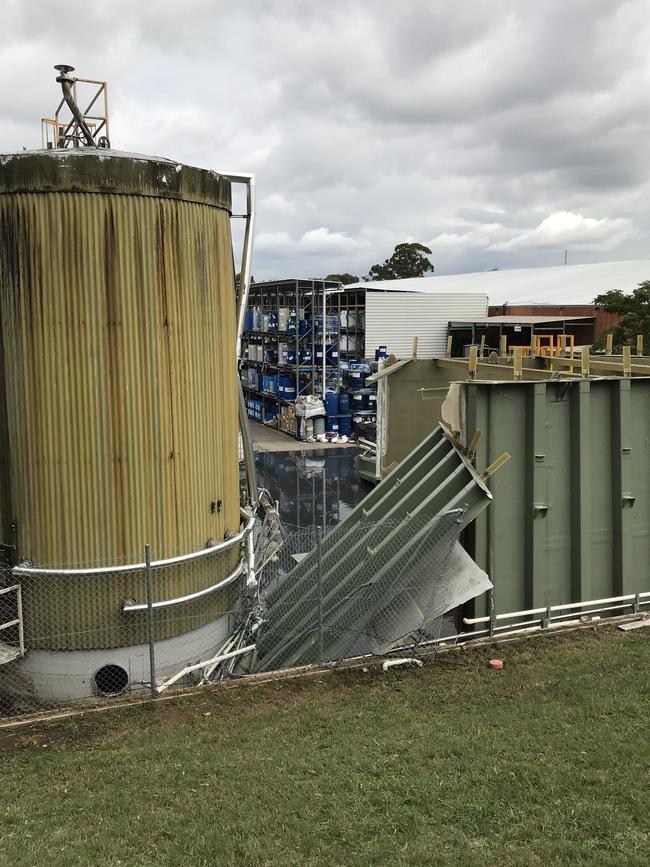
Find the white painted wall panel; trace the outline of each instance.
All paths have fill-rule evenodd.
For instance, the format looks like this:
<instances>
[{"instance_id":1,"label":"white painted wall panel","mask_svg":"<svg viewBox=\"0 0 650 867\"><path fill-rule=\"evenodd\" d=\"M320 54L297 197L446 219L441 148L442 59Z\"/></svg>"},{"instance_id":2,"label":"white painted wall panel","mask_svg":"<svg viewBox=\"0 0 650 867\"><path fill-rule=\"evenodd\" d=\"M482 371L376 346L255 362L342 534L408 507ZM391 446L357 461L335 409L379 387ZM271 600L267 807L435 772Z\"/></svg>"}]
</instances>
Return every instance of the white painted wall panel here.
<instances>
[{"instance_id":1,"label":"white painted wall panel","mask_svg":"<svg viewBox=\"0 0 650 867\"><path fill-rule=\"evenodd\" d=\"M485 293L438 293L434 295L408 292L388 292L366 291L366 319L365 354L367 358L374 359L375 348L385 344L389 352L402 359L412 354L412 341L414 336L418 336L418 358L429 358L445 355L446 349L448 322L453 321L470 321L487 316L488 299Z\"/></svg>"}]
</instances>

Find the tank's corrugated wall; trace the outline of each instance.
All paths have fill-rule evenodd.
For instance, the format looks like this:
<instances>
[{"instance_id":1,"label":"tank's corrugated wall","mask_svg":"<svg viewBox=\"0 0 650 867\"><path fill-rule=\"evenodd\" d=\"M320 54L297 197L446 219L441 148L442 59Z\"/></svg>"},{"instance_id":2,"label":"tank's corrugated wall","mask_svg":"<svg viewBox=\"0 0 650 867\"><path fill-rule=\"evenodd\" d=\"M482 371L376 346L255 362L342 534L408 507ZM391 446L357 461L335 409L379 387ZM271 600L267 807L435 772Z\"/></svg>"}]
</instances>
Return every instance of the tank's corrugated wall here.
<instances>
[{"instance_id":1,"label":"tank's corrugated wall","mask_svg":"<svg viewBox=\"0 0 650 867\"><path fill-rule=\"evenodd\" d=\"M0 196L0 300L7 427L3 470L11 485L0 492L4 542L16 544L17 558L39 565L77 565L142 561L144 543L151 543L154 557L194 551L239 529L239 499L233 262L228 210L208 205L149 196L64 193L13 193ZM75 594L74 581L60 598L60 632L77 628L79 619L91 630L95 619L113 610L122 630L119 644L131 641L118 614L124 598L143 599L141 575L119 580L102 579L99 595ZM234 567L237 551L212 563L175 569L164 584L168 599L212 584ZM26 583L26 618L35 636L50 602ZM197 605L207 618L216 615L214 600ZM101 643L88 646L116 643L115 634Z\"/></svg>"},{"instance_id":2,"label":"tank's corrugated wall","mask_svg":"<svg viewBox=\"0 0 650 867\"><path fill-rule=\"evenodd\" d=\"M489 481L495 502L476 519L469 541L470 552L494 581L494 600L497 613L639 592L650 590L650 380L637 378L588 381L466 384L466 436L479 428L482 432L477 455L477 466L486 466L505 450L512 458ZM488 614L486 598L477 602L477 614Z\"/></svg>"}]
</instances>

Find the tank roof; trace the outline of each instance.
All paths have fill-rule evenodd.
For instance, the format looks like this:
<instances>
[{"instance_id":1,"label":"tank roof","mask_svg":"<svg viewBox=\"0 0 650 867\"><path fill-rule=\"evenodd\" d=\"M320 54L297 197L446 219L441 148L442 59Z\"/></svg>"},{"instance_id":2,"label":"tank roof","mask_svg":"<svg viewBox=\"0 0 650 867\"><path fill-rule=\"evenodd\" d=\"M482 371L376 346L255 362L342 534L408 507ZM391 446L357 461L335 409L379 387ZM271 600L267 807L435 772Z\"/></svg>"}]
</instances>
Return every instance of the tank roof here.
<instances>
[{"instance_id":1,"label":"tank roof","mask_svg":"<svg viewBox=\"0 0 650 867\"><path fill-rule=\"evenodd\" d=\"M228 179L211 170L188 166L169 159L135 154L109 149L80 148L76 149L49 149L0 154L0 194L24 192L79 192L139 195L183 200L214 206L231 210L231 185Z\"/></svg>"}]
</instances>

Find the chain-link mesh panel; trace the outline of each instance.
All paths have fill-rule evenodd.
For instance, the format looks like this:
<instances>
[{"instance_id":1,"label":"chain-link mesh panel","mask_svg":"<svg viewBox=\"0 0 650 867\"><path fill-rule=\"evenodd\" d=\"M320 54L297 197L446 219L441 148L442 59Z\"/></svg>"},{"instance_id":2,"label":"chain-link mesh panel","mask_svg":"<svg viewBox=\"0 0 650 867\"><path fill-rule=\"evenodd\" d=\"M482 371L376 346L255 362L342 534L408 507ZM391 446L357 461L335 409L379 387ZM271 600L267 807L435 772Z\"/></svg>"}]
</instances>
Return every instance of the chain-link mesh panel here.
<instances>
[{"instance_id":1,"label":"chain-link mesh panel","mask_svg":"<svg viewBox=\"0 0 650 867\"><path fill-rule=\"evenodd\" d=\"M242 544L238 543L198 558L179 558L178 552L157 551L153 567L99 563L41 568L25 565L12 569L7 566L0 570L0 718L57 708L81 702L105 701L146 691L200 659L214 655L229 634L239 628L245 576ZM162 564L157 561L170 559L175 562ZM142 562L146 559L143 545Z\"/></svg>"},{"instance_id":2,"label":"chain-link mesh panel","mask_svg":"<svg viewBox=\"0 0 650 867\"><path fill-rule=\"evenodd\" d=\"M152 567L119 565L107 572L101 563L56 568L44 574L31 567L0 569L0 719L87 702L108 702L134 694L154 696L171 687L185 687L249 673L306 664L334 662L364 653L383 653L399 645L411 645L438 638L444 611L485 589L476 579L477 567L461 549L457 539L465 517L461 509L440 516L408 517L396 521L343 523L323 536L319 527L282 527L275 511L268 511L257 523L252 538L210 555L161 564L160 560L178 558L178 552L157 551Z\"/></svg>"},{"instance_id":3,"label":"chain-link mesh panel","mask_svg":"<svg viewBox=\"0 0 650 867\"><path fill-rule=\"evenodd\" d=\"M256 670L270 670L291 666L338 660L363 653L383 653L398 644L415 643L437 637L450 598L451 566L462 523L462 511L456 510L441 516L409 517L399 521L365 522L340 525L320 540L314 528L289 534L262 582L264 618L257 644Z\"/></svg>"}]
</instances>

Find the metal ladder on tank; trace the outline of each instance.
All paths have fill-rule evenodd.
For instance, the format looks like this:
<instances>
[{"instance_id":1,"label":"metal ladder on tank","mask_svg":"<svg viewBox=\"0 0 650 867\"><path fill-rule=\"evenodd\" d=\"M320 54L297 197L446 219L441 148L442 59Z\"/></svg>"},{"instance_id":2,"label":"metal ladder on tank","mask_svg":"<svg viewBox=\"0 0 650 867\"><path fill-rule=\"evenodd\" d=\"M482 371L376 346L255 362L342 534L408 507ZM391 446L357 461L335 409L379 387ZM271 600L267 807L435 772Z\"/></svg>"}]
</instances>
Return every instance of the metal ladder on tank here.
<instances>
[{"instance_id":1,"label":"metal ladder on tank","mask_svg":"<svg viewBox=\"0 0 650 867\"><path fill-rule=\"evenodd\" d=\"M23 656L25 652L24 643L24 635L22 611L22 595L20 583L0 589L0 612L4 612L6 607L11 606L11 598L14 593L14 611L16 616L0 623L0 666L7 664ZM17 641L5 641L8 631L12 631L17 637ZM0 613L0 618L8 615Z\"/></svg>"}]
</instances>

